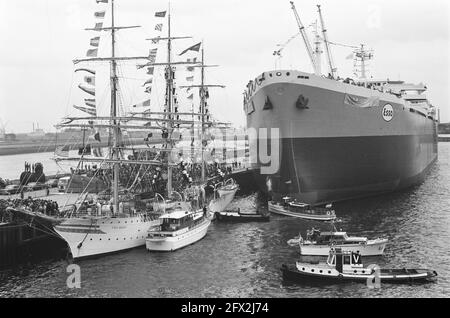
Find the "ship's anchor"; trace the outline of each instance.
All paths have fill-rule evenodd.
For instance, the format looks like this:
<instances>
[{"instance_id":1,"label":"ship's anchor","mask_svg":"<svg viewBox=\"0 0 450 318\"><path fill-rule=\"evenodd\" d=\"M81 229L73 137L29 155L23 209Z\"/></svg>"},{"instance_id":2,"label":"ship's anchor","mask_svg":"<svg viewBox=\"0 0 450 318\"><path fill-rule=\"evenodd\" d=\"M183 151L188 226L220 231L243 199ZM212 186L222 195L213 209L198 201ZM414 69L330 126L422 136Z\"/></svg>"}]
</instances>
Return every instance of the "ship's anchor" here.
<instances>
[{"instance_id":1,"label":"ship's anchor","mask_svg":"<svg viewBox=\"0 0 450 318\"><path fill-rule=\"evenodd\" d=\"M309 107L307 107L308 103L309 103L309 99L304 97L303 95L300 95L296 103L296 107L299 109L309 109Z\"/></svg>"}]
</instances>

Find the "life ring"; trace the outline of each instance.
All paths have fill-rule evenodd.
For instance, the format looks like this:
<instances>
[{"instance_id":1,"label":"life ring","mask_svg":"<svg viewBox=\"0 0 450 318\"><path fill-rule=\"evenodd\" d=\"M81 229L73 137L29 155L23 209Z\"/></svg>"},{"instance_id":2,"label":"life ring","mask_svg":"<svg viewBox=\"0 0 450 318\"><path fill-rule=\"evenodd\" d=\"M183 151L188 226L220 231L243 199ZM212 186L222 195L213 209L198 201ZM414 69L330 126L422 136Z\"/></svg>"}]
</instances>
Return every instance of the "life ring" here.
<instances>
[{"instance_id":1,"label":"life ring","mask_svg":"<svg viewBox=\"0 0 450 318\"><path fill-rule=\"evenodd\" d=\"M330 211L327 211L327 215L329 216L330 215Z\"/></svg>"}]
</instances>

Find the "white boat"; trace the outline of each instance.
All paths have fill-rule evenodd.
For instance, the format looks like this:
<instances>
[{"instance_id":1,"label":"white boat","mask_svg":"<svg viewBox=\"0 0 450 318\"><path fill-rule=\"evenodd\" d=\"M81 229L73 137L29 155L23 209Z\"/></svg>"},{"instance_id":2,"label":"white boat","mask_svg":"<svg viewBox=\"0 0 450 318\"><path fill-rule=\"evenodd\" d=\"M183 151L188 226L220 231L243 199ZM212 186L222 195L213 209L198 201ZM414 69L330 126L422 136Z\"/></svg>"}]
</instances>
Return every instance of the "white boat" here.
<instances>
[{"instance_id":1,"label":"white boat","mask_svg":"<svg viewBox=\"0 0 450 318\"><path fill-rule=\"evenodd\" d=\"M225 211L226 209L231 203L234 199L236 193L239 189L239 185L232 179L228 179L225 183L220 183L214 186L214 199L210 201L209 205L209 209L212 213Z\"/></svg>"},{"instance_id":2,"label":"white boat","mask_svg":"<svg viewBox=\"0 0 450 318\"><path fill-rule=\"evenodd\" d=\"M331 205L327 205L325 208L319 207L313 207L308 204L292 201L289 197L283 198L283 203L272 201L268 201L268 208L269 212L286 216L304 219L308 220L323 221L331 221L336 219L335 211L331 207Z\"/></svg>"},{"instance_id":3,"label":"white boat","mask_svg":"<svg viewBox=\"0 0 450 318\"><path fill-rule=\"evenodd\" d=\"M202 239L206 234L211 222L207 215L206 209L203 209L192 212L184 210L173 211L160 217L162 224L149 230L147 239L146 240L146 248L150 251L174 251L192 244Z\"/></svg>"},{"instance_id":4,"label":"white boat","mask_svg":"<svg viewBox=\"0 0 450 318\"><path fill-rule=\"evenodd\" d=\"M160 220L151 218L146 214L138 214L134 215L103 216L88 216L80 218L70 218L55 227L55 231L67 242L73 258L76 259L104 254L116 252L134 248L144 245L148 229L153 226L160 224Z\"/></svg>"}]
</instances>

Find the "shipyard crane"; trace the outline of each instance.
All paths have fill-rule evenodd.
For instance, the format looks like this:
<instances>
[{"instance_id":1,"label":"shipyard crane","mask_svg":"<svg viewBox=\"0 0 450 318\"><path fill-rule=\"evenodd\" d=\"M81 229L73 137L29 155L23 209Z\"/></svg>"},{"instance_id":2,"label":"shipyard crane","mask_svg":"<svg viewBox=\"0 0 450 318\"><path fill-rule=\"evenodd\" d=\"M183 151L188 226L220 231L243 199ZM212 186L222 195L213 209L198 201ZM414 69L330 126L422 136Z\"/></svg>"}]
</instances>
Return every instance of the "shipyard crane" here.
<instances>
[{"instance_id":1,"label":"shipyard crane","mask_svg":"<svg viewBox=\"0 0 450 318\"><path fill-rule=\"evenodd\" d=\"M296 9L295 5L293 1L291 1L292 10L293 10L299 29L305 43L306 48L312 64L313 65L314 73L319 76L321 75L319 70L317 66L317 62L314 55L312 47L304 26L301 21L298 13Z\"/></svg>"},{"instance_id":2,"label":"shipyard crane","mask_svg":"<svg viewBox=\"0 0 450 318\"><path fill-rule=\"evenodd\" d=\"M328 65L329 63L330 73L333 78L334 78L336 73L337 73L337 68L335 68L331 51L329 45L327 30L325 27L324 20L321 11L321 6L317 5L322 28L323 39L324 41L327 55Z\"/></svg>"}]
</instances>

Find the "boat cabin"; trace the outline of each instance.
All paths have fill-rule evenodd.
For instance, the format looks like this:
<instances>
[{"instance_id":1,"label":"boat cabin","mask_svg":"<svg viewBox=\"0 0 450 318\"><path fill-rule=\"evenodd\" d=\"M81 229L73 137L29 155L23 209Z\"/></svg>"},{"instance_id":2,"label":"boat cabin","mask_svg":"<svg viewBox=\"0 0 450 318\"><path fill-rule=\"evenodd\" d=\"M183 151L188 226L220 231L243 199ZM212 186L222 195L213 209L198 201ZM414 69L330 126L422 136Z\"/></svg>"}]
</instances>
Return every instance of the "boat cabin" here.
<instances>
[{"instance_id":1,"label":"boat cabin","mask_svg":"<svg viewBox=\"0 0 450 318\"><path fill-rule=\"evenodd\" d=\"M363 270L362 256L358 253L351 252L342 250L341 248L332 248L327 260L327 265L334 267L339 273L346 272L351 272L355 274L366 274L367 270Z\"/></svg>"},{"instance_id":2,"label":"boat cabin","mask_svg":"<svg viewBox=\"0 0 450 318\"><path fill-rule=\"evenodd\" d=\"M348 244L353 244L365 243L369 240L364 237L349 237L346 232L322 232L319 230L313 229L308 232L307 239L308 241L315 242L318 244L335 244L339 245Z\"/></svg>"},{"instance_id":3,"label":"boat cabin","mask_svg":"<svg viewBox=\"0 0 450 318\"><path fill-rule=\"evenodd\" d=\"M160 226L154 231L150 231L151 236L165 236L174 234L176 232L183 230L188 230L192 227L195 226L203 221L205 215L205 211L195 212L191 212L184 210L181 210L162 215L159 219L163 221Z\"/></svg>"}]
</instances>

